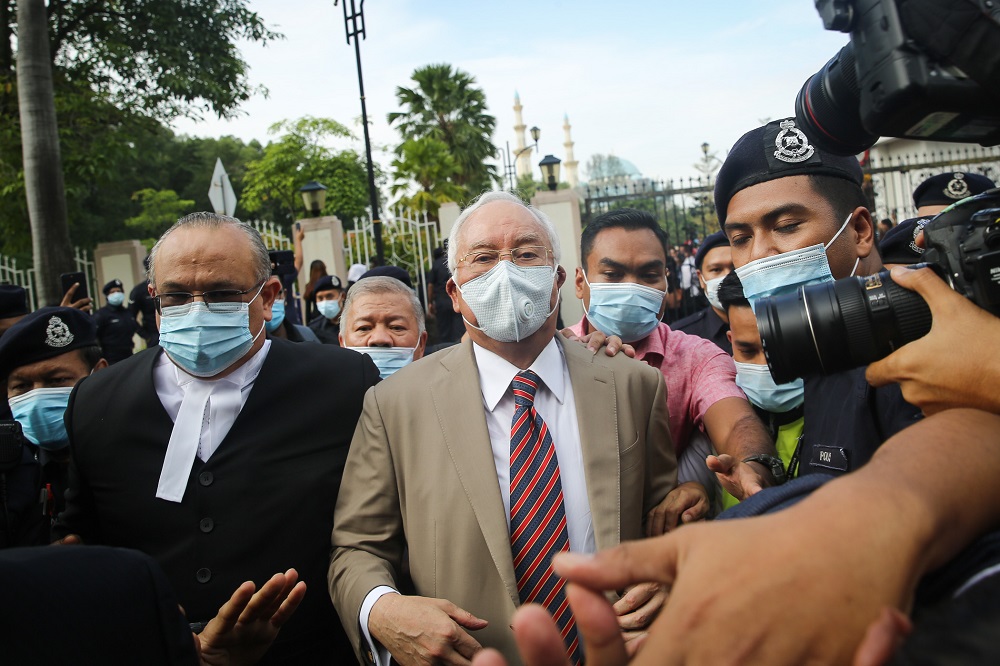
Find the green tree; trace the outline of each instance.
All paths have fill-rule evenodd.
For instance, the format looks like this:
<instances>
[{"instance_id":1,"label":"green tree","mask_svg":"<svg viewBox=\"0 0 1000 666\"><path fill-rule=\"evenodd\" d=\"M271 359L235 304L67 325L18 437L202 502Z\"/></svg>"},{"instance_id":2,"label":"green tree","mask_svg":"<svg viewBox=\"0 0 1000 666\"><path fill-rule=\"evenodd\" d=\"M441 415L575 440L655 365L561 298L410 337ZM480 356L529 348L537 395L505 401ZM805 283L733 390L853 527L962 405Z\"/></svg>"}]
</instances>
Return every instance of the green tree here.
<instances>
[{"instance_id":1,"label":"green tree","mask_svg":"<svg viewBox=\"0 0 1000 666\"><path fill-rule=\"evenodd\" d=\"M463 200L464 189L453 180L459 173L459 168L444 142L430 137L424 137L417 139L410 139L401 144L398 151L399 157L392 162L394 182L391 188L392 195L401 195L395 205L418 211L426 211L431 218L436 220L441 203ZM417 186L416 192L409 194L413 183Z\"/></svg>"},{"instance_id":2,"label":"green tree","mask_svg":"<svg viewBox=\"0 0 1000 666\"><path fill-rule=\"evenodd\" d=\"M328 188L324 214L338 216L345 223L356 220L366 214L368 199L367 171L364 160L355 150L336 151L323 144L332 139L353 137L347 128L332 119L305 117L294 121L284 121L274 124L269 130L270 134L280 136L264 148L261 157L247 164L243 184L242 206L250 213L258 213L269 220L286 225L306 214L299 190L309 180L318 180ZM385 180L378 172L376 181Z\"/></svg>"},{"instance_id":3,"label":"green tree","mask_svg":"<svg viewBox=\"0 0 1000 666\"><path fill-rule=\"evenodd\" d=\"M145 188L134 193L132 197L141 207L141 213L124 221L127 226L145 235L147 241L158 237L180 218L194 210L195 201L182 199L172 190L157 190L150 188Z\"/></svg>"},{"instance_id":4,"label":"green tree","mask_svg":"<svg viewBox=\"0 0 1000 666\"><path fill-rule=\"evenodd\" d=\"M403 141L397 149L397 157L404 158L402 147L408 140L432 138L444 143L458 168L458 173L449 179L463 188L466 198L470 198L500 182L495 167L485 161L497 153L491 140L496 124L495 118L488 114L485 95L471 75L448 64L434 64L416 69L411 77L415 84L412 88L396 87L396 98L403 111L388 113L388 122L399 131ZM414 172L420 167L409 167Z\"/></svg>"}]
</instances>

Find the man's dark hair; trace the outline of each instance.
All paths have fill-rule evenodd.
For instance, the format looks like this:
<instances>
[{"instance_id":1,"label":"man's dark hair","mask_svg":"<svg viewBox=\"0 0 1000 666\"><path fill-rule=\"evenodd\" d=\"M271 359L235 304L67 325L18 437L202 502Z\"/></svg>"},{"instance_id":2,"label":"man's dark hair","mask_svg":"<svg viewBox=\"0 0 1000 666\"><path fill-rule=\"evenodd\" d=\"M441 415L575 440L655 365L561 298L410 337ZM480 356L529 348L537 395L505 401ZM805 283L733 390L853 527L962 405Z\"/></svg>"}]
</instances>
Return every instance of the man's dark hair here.
<instances>
[{"instance_id":1,"label":"man's dark hair","mask_svg":"<svg viewBox=\"0 0 1000 666\"><path fill-rule=\"evenodd\" d=\"M718 291L718 297L722 305L724 310L728 313L731 307L750 307L750 303L745 296L742 284L735 270L731 272L721 281Z\"/></svg>"},{"instance_id":2,"label":"man's dark hair","mask_svg":"<svg viewBox=\"0 0 1000 666\"><path fill-rule=\"evenodd\" d=\"M96 365L103 357L103 353L102 348L98 345L89 345L91 346L82 347L78 350L81 357L89 369L93 370Z\"/></svg>"},{"instance_id":3,"label":"man's dark hair","mask_svg":"<svg viewBox=\"0 0 1000 666\"><path fill-rule=\"evenodd\" d=\"M808 177L813 190L831 205L838 226L842 224L847 215L859 207L869 208L869 201L859 185L846 179L822 175L809 175Z\"/></svg>"},{"instance_id":4,"label":"man's dark hair","mask_svg":"<svg viewBox=\"0 0 1000 666\"><path fill-rule=\"evenodd\" d=\"M664 256L668 257L668 237L666 233L659 225L654 216L645 211L628 208L620 208L600 215L593 219L583 230L581 236L581 263L585 271L596 236L603 230L613 228L621 228L629 230L635 230L648 229L654 233L663 248Z\"/></svg>"}]
</instances>

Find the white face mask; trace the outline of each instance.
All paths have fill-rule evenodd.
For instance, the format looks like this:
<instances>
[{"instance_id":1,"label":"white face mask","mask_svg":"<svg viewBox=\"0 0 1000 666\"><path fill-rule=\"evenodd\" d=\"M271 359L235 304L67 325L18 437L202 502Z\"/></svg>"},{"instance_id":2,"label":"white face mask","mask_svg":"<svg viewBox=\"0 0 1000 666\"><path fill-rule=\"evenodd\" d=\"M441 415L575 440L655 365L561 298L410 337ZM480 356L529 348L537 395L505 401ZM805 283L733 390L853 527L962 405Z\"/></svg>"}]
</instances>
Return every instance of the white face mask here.
<instances>
[{"instance_id":1,"label":"white face mask","mask_svg":"<svg viewBox=\"0 0 1000 666\"><path fill-rule=\"evenodd\" d=\"M467 324L499 342L517 342L535 333L558 308L559 302L557 297L555 307L549 307L557 269L549 266L521 267L509 261L500 261L491 270L467 282L457 288L475 316L479 326L474 325L462 316Z\"/></svg>"},{"instance_id":2,"label":"white face mask","mask_svg":"<svg viewBox=\"0 0 1000 666\"><path fill-rule=\"evenodd\" d=\"M718 295L719 288L726 275L715 279L705 281L705 290L706 298L713 307L719 310L724 310Z\"/></svg>"},{"instance_id":3,"label":"white face mask","mask_svg":"<svg viewBox=\"0 0 1000 666\"><path fill-rule=\"evenodd\" d=\"M834 281L826 252L848 225L853 216L852 212L831 240L825 244L820 243L812 246L754 260L736 270L743 286L744 294L756 313L756 302L763 298L796 292L799 287ZM861 259L858 256L850 275L853 276Z\"/></svg>"}]
</instances>

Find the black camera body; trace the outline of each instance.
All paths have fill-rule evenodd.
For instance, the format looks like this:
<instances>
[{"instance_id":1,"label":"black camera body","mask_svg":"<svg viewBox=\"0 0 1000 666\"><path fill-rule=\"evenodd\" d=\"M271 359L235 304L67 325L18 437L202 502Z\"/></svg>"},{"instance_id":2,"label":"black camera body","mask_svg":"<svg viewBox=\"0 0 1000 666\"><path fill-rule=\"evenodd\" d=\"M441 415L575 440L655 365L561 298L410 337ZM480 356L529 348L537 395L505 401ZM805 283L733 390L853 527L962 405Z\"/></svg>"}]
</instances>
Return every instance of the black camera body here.
<instances>
[{"instance_id":1,"label":"black camera body","mask_svg":"<svg viewBox=\"0 0 1000 666\"><path fill-rule=\"evenodd\" d=\"M796 120L818 147L838 155L856 155L871 147L881 135L939 141L977 143L987 146L1000 144L1000 60L1000 3L971 0L815 0L826 29L850 33L852 41L804 84L795 101Z\"/></svg>"},{"instance_id":2,"label":"black camera body","mask_svg":"<svg viewBox=\"0 0 1000 666\"><path fill-rule=\"evenodd\" d=\"M786 383L805 375L834 373L865 365L883 358L905 344L926 335L932 324L930 309L920 295L895 284L887 270L870 276L845 278L834 282L800 287L796 293L760 299L756 304L756 319L769 369L776 383ZM932 219L924 228L925 262L956 291L995 316L1000 316L1000 192L1000 188L961 201Z\"/></svg>"}]
</instances>

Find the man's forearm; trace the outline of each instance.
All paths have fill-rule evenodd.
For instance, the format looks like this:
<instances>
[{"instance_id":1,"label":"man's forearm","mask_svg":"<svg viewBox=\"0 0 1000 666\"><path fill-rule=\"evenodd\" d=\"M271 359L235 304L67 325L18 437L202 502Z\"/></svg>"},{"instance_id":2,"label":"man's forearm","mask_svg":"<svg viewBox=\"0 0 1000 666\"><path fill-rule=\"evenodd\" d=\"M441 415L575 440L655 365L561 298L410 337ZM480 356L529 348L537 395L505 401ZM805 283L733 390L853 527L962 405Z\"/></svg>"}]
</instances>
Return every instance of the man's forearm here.
<instances>
[{"instance_id":1,"label":"man's forearm","mask_svg":"<svg viewBox=\"0 0 1000 666\"><path fill-rule=\"evenodd\" d=\"M748 457L757 454L778 455L773 441L763 424L752 412L748 411L734 422L728 436L721 442L714 442L720 454L728 454L737 460L743 460Z\"/></svg>"}]
</instances>

